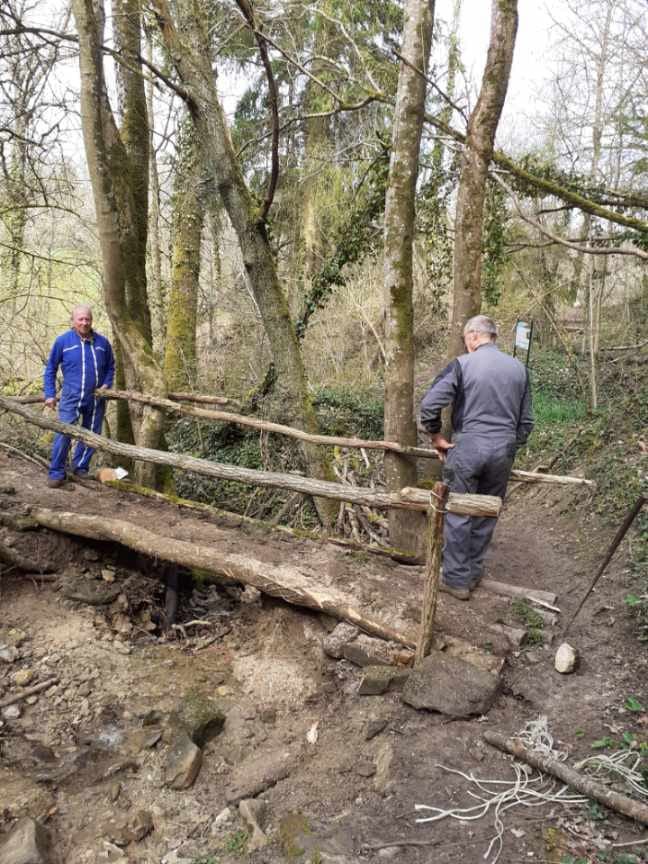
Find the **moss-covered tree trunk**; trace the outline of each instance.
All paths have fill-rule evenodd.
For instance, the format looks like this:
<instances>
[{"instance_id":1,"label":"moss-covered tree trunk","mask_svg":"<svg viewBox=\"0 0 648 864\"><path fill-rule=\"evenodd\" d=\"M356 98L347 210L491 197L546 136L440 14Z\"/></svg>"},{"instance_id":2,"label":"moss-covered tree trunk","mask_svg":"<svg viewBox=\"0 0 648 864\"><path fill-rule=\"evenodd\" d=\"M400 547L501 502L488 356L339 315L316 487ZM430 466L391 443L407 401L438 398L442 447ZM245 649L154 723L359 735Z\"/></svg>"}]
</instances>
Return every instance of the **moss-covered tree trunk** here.
<instances>
[{"instance_id":1,"label":"moss-covered tree trunk","mask_svg":"<svg viewBox=\"0 0 648 864\"><path fill-rule=\"evenodd\" d=\"M392 150L385 206L384 229L385 369L385 439L414 446L417 438L413 402L414 369L412 256L413 250L416 184L418 173L418 161L425 103L426 81L416 70L427 71L432 33L434 3L429 0L408 0L405 10L405 26L401 51L404 58L400 67L392 140ZM392 545L405 550L419 548L423 531L421 522L390 510L390 538ZM385 470L388 489L394 491L416 483L416 466L414 461L395 454L385 454Z\"/></svg>"},{"instance_id":2,"label":"moss-covered tree trunk","mask_svg":"<svg viewBox=\"0 0 648 864\"><path fill-rule=\"evenodd\" d=\"M492 0L490 43L478 101L470 117L463 153L456 211L453 275L453 295L448 355L449 359L463 353L463 327L466 320L481 311L482 232L487 173L493 153L495 136L505 99L511 70L518 21L517 0Z\"/></svg>"},{"instance_id":3,"label":"moss-covered tree trunk","mask_svg":"<svg viewBox=\"0 0 648 864\"><path fill-rule=\"evenodd\" d=\"M298 342L285 295L277 275L275 260L269 242L264 219L246 184L236 158L223 110L218 97L209 57L208 42L201 5L193 0L183 0L177 4L181 23L181 32L175 25L166 0L153 0L164 43L186 92L197 138L202 149L207 170L215 184L238 238L247 280L259 309L270 345L276 370L275 398L282 414L296 425L308 431L317 430L317 421L307 387L306 378ZM310 445L303 448L308 471L314 476L328 479L332 477L330 464L320 448ZM319 516L327 525L332 521L336 508L316 498Z\"/></svg>"},{"instance_id":4,"label":"moss-covered tree trunk","mask_svg":"<svg viewBox=\"0 0 648 864\"><path fill-rule=\"evenodd\" d=\"M203 189L203 169L193 133L191 119L187 116L182 123L178 145L178 158L174 181L172 227L172 253L171 276L167 317L167 328L164 359L164 372L167 385L170 390L194 389L196 384L197 363L196 348L196 321L201 258L201 239L205 213Z\"/></svg>"},{"instance_id":5,"label":"moss-covered tree trunk","mask_svg":"<svg viewBox=\"0 0 648 864\"><path fill-rule=\"evenodd\" d=\"M152 353L151 329L146 290L146 254L148 175L148 132L144 86L139 64L140 18L139 0L122 0L114 5L117 39L124 62L118 77L122 130L118 129L108 98L104 77L102 53L104 22L103 2L97 4L92 0L73 0L72 7L78 31L81 86L81 115L86 156L94 199L103 268L105 302L123 362L125 380L130 387L161 395L167 393L162 373ZM163 414L158 410L147 408L131 415L136 443L142 446L159 448L163 431ZM154 486L155 474L149 465L140 464L136 472L139 482Z\"/></svg>"}]
</instances>

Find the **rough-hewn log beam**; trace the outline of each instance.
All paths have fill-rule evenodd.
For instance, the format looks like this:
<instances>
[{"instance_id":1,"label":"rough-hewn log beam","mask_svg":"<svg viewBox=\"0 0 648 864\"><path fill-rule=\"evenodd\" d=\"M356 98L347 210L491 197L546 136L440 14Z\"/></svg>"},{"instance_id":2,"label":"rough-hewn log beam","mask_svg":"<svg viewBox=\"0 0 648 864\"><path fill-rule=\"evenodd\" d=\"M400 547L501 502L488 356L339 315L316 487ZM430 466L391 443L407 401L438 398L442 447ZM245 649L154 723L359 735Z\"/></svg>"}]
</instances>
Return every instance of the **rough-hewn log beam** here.
<instances>
[{"instance_id":1,"label":"rough-hewn log beam","mask_svg":"<svg viewBox=\"0 0 648 864\"><path fill-rule=\"evenodd\" d=\"M262 562L244 555L222 552L213 546L208 546L164 536L127 521L77 513L56 511L46 508L32 508L30 515L41 526L57 531L87 538L116 542L155 558L161 558L184 566L213 572L252 586L263 592L292 604L320 611L353 624L370 634L414 648L415 642L413 636L397 631L379 620L367 615L351 606L349 597L334 589L316 584L293 567Z\"/></svg>"}]
</instances>

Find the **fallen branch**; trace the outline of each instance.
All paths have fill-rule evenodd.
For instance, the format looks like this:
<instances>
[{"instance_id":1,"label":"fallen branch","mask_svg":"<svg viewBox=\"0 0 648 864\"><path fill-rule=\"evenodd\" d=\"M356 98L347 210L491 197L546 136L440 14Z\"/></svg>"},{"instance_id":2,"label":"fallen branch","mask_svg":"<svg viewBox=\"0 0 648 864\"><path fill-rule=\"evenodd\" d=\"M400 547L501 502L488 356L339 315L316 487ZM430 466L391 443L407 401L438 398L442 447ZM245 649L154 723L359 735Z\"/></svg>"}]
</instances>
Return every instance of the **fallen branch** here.
<instances>
[{"instance_id":1,"label":"fallen branch","mask_svg":"<svg viewBox=\"0 0 648 864\"><path fill-rule=\"evenodd\" d=\"M49 565L41 565L31 559L21 556L20 554L1 543L0 544L0 562L7 564L25 572L46 573L52 573L56 568Z\"/></svg>"},{"instance_id":2,"label":"fallen branch","mask_svg":"<svg viewBox=\"0 0 648 864\"><path fill-rule=\"evenodd\" d=\"M501 734L489 731L484 733L483 739L492 746L513 756L517 759L557 778L572 788L591 799L595 800L614 811L648 826L648 806L627 796L606 787L550 756L528 750L518 741L506 738Z\"/></svg>"},{"instance_id":3,"label":"fallen branch","mask_svg":"<svg viewBox=\"0 0 648 864\"><path fill-rule=\"evenodd\" d=\"M57 678L52 678L28 688L19 693L0 700L0 709L16 703L45 690L58 683L59 679Z\"/></svg>"},{"instance_id":4,"label":"fallen branch","mask_svg":"<svg viewBox=\"0 0 648 864\"><path fill-rule=\"evenodd\" d=\"M367 633L414 648L416 644L414 637L400 632L352 607L348 597L335 589L314 585L313 580L293 567L262 562L241 554L221 551L217 548L183 540L172 539L127 521L70 512L59 512L44 508L32 508L31 515L41 526L75 536L116 542L154 558L160 558L191 568L197 568L251 585L264 593L281 599L288 603L320 611L355 625Z\"/></svg>"}]
</instances>

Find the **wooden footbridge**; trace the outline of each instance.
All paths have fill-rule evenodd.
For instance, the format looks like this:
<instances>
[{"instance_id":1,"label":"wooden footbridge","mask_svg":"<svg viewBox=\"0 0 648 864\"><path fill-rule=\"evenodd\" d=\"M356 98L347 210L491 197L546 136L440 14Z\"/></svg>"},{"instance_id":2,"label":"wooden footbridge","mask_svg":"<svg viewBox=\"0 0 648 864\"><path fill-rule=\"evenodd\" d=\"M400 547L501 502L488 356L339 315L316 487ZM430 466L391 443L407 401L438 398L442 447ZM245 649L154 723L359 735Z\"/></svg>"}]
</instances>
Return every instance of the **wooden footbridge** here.
<instances>
[{"instance_id":1,"label":"wooden footbridge","mask_svg":"<svg viewBox=\"0 0 648 864\"><path fill-rule=\"evenodd\" d=\"M156 559L162 559L248 584L267 594L354 623L364 631L413 649L422 657L432 646L433 631L446 639L461 638L468 634L504 654L510 646L496 620L500 592L516 593L515 588L495 585L479 608L449 600L436 609L443 511L485 516L498 516L503 502L491 496L448 494L442 483L433 491L409 487L393 494L294 475L260 471L124 444L44 416L17 400L0 395L0 406L41 428L63 432L96 448L121 457L164 465L218 479L234 480L379 508L400 508L428 514L427 556L424 567L406 566L394 550L303 532L298 536L289 530L192 502L165 499L164 495L123 483L112 489L91 480L58 489L47 489L41 468L0 455L2 487L15 489L16 495L0 496L0 521L15 528L41 527L89 539L115 542ZM436 452L422 448L403 448L392 442L320 436L225 411L198 408L176 401L117 391L102 391L104 397L136 399L181 414L207 420L234 422L320 444L399 451L416 458L436 458ZM514 479L529 482L586 484L590 481L516 471ZM517 593L534 593L538 599L551 602L553 595L517 589Z\"/></svg>"}]
</instances>

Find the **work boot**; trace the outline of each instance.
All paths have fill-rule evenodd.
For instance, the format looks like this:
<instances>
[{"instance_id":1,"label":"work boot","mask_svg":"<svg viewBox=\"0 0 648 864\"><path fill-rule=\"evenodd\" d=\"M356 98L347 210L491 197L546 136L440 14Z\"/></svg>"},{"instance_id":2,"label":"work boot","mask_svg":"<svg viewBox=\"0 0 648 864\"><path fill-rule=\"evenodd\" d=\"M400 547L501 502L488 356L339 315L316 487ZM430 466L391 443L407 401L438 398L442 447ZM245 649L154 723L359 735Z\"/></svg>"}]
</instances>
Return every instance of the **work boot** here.
<instances>
[{"instance_id":1,"label":"work boot","mask_svg":"<svg viewBox=\"0 0 648 864\"><path fill-rule=\"evenodd\" d=\"M459 600L466 601L470 599L471 593L470 589L450 586L445 581L441 580L439 583L439 590L452 596Z\"/></svg>"},{"instance_id":2,"label":"work boot","mask_svg":"<svg viewBox=\"0 0 648 864\"><path fill-rule=\"evenodd\" d=\"M56 478L48 477L47 482L47 486L51 488L59 488L63 486L66 482L66 478Z\"/></svg>"}]
</instances>

